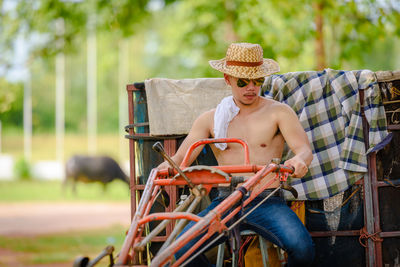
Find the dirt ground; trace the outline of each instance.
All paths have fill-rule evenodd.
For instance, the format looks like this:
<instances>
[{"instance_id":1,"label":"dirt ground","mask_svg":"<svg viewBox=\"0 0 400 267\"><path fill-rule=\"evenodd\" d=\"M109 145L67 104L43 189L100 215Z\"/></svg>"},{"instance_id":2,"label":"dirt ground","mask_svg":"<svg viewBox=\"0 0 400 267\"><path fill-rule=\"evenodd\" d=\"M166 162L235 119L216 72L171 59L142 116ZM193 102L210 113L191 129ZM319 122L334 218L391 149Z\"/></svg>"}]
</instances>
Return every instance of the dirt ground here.
<instances>
[{"instance_id":1,"label":"dirt ground","mask_svg":"<svg viewBox=\"0 0 400 267\"><path fill-rule=\"evenodd\" d=\"M129 227L130 218L130 207L129 203L123 204L117 203L42 203L38 204L24 203L22 204L0 204L0 235L13 237L20 236L33 236L73 231L77 230L98 229L106 228L118 224ZM5 249L0 249L0 266L23 266L16 261L20 253ZM61 264L54 267L71 266L70 262L69 264ZM40 267L37 265L30 267Z\"/></svg>"}]
</instances>

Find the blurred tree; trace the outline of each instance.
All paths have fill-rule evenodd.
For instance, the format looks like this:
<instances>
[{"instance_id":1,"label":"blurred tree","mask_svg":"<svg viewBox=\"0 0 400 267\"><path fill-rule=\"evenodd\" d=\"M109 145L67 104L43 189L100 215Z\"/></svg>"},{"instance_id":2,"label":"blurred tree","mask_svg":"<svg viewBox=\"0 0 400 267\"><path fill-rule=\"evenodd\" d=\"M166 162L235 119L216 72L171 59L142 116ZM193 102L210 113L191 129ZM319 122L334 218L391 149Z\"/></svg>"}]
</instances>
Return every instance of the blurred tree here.
<instances>
[{"instance_id":1,"label":"blurred tree","mask_svg":"<svg viewBox=\"0 0 400 267\"><path fill-rule=\"evenodd\" d=\"M45 132L50 130L53 131L55 127L54 123L55 119L55 100L55 93L54 86L55 82L54 65L54 60L49 60L45 58L38 58L32 62L30 70L32 74L31 78L32 100L32 126L34 132Z\"/></svg>"},{"instance_id":2,"label":"blurred tree","mask_svg":"<svg viewBox=\"0 0 400 267\"><path fill-rule=\"evenodd\" d=\"M11 109L12 105L16 98L16 86L11 84L4 79L5 78L0 78L0 88L4 89L0 91L0 114L8 111Z\"/></svg>"},{"instance_id":3,"label":"blurred tree","mask_svg":"<svg viewBox=\"0 0 400 267\"><path fill-rule=\"evenodd\" d=\"M0 28L4 33L2 37L1 44L4 48L12 49L12 44L16 37L21 34L25 35L27 40L32 35L40 36L41 40L36 44L34 56L47 56L54 55L61 46L56 45L59 38L65 39L65 51L75 50L78 46L79 36L86 36L86 25L90 14L95 12L97 16L96 22L96 28L98 32L111 32L116 33L122 37L132 36L137 28L136 25L150 14L148 6L150 2L159 2L161 6L174 2L174 0L121 0L117 1L99 0L17 0L14 9L5 11L3 6L0 16L1 23ZM56 33L55 25L56 21L61 18L65 21L65 32L62 36Z\"/></svg>"},{"instance_id":4,"label":"blurred tree","mask_svg":"<svg viewBox=\"0 0 400 267\"><path fill-rule=\"evenodd\" d=\"M176 64L182 69L196 69L200 60L203 64L204 59L217 57L224 53L227 44L233 41L261 42L267 56L297 65L295 61L300 60L303 69L320 69L326 67L340 68L345 63L353 60L362 61L364 56L378 39L400 34L400 0L294 0L290 1L266 0L188 0L184 1L164 0L121 0L117 1L97 0L86 1L74 0L19 0L14 13L0 12L2 35L0 45L4 49L11 46L12 42L18 34L41 33L35 55L52 55L57 52L55 44L60 37L65 38L67 51L78 47L79 36L85 36L87 19L90 12L96 12L98 18L96 22L98 31L116 33L117 38L130 36L148 26L140 22L150 21L150 14L157 21L152 24L158 28L149 33L149 43L167 44L150 53L160 53L159 60L150 63L158 69L163 69L165 60L172 57L177 58ZM64 36L60 36L55 33L55 21L59 18L64 18L66 27ZM196 71L201 75L208 74L204 70ZM313 59L304 61L305 55ZM157 5L156 13L151 7ZM154 36L154 32L159 32L158 36Z\"/></svg>"},{"instance_id":5,"label":"blurred tree","mask_svg":"<svg viewBox=\"0 0 400 267\"><path fill-rule=\"evenodd\" d=\"M172 5L156 14L158 22L154 26L155 31L148 36L148 43L152 45L157 42L156 52L153 48L152 54L160 55L159 61L153 62L152 66L160 72L174 77L195 70L196 75L204 76L215 75L209 71L206 63L208 59L220 58L225 52L227 45L233 41L243 41L260 43L264 49L265 56L275 58L281 63L282 71L290 71L329 68L342 68L349 62L364 62L365 54L385 56L392 53L385 51L371 51L375 43L380 42L383 38L395 40L394 36L400 36L400 1L396 0L386 1L362 0L339 1L333 0L296 0L288 1L268 0L250 0L246 1L238 0L187 0L176 5ZM180 64L179 72L173 68L165 68L171 64Z\"/></svg>"},{"instance_id":6,"label":"blurred tree","mask_svg":"<svg viewBox=\"0 0 400 267\"><path fill-rule=\"evenodd\" d=\"M82 43L86 43L88 17L91 13L96 12L96 31L98 35L98 84L98 99L101 103L98 108L99 126L99 132L115 131L118 127L118 100L117 75L115 71L117 67L118 40L131 36L143 26L139 23L150 16L152 8L161 8L175 1L172 0L121 0L117 1L97 0L40 0L36 1L26 0L6 0L7 4L0 0L0 65L0 72L11 67L15 60L12 56L15 48L15 40L22 37L29 44L29 65L34 73L32 82L33 94L33 121L35 130L54 130L54 85L55 81L54 72L54 57L59 52L63 52L67 55L66 62L66 75L71 78L66 79L66 112L65 121L66 129L70 131L86 131L86 117L81 115L86 114L86 50ZM64 20L65 30L64 34L56 33L56 21L61 18ZM61 37L65 46L57 45Z\"/></svg>"},{"instance_id":7,"label":"blurred tree","mask_svg":"<svg viewBox=\"0 0 400 267\"><path fill-rule=\"evenodd\" d=\"M3 125L14 127L22 127L22 117L23 109L22 105L23 101L23 88L22 84L11 83L7 81L3 78L0 78L0 120Z\"/></svg>"},{"instance_id":8,"label":"blurred tree","mask_svg":"<svg viewBox=\"0 0 400 267\"><path fill-rule=\"evenodd\" d=\"M54 55L59 52L56 44L59 38L65 38L66 68L66 129L70 131L86 131L86 125L86 91L86 25L89 12L96 11L97 17L96 24L98 36L98 110L99 132L116 130L118 126L118 89L117 74L118 42L123 38L130 39L129 60L131 65L130 76L133 81L154 77L182 78L195 77L220 77L220 73L208 67L207 60L222 58L229 43L238 41L259 43L263 46L265 57L275 58L280 64L282 72L319 69L327 67L338 69L353 69L368 68L374 70L399 68L399 55L400 17L399 12L400 0L295 0L289 1L267 0L187 0L183 1L161 0L123 0L117 1L97 0L37 0L7 0L16 6L12 9L0 8L0 69L10 65L14 59L11 52L16 39L23 35L35 44L30 61L34 71L33 84L34 123L41 123L43 130L54 128ZM55 30L55 21L62 17L65 22L65 35L58 35ZM6 113L15 112L17 118L19 114L14 107ZM4 7L4 2L0 2L0 7Z\"/></svg>"},{"instance_id":9,"label":"blurred tree","mask_svg":"<svg viewBox=\"0 0 400 267\"><path fill-rule=\"evenodd\" d=\"M86 99L87 95L86 84L86 49L83 48L84 44L84 38L81 37L83 43L80 48L76 53L68 55L66 58L66 64L65 68L66 72L65 97L65 129L69 132L85 132L87 128L86 123ZM102 112L100 108L98 112ZM100 75L100 81L102 78Z\"/></svg>"}]
</instances>

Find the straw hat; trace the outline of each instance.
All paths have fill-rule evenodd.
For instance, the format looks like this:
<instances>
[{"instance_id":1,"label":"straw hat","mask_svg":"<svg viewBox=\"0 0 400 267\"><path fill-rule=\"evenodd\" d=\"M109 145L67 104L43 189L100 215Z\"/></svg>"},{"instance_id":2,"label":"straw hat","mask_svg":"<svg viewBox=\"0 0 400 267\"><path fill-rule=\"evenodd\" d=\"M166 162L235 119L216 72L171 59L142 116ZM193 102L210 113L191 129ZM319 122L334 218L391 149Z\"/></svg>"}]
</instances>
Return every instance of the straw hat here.
<instances>
[{"instance_id":1,"label":"straw hat","mask_svg":"<svg viewBox=\"0 0 400 267\"><path fill-rule=\"evenodd\" d=\"M228 48L226 55L226 57L220 60L210 60L209 63L211 67L219 71L230 75L234 77L241 78L245 78L254 79L264 77L280 71L280 68L277 62L271 59L267 59L263 58L263 52L262 48L259 44L243 43L232 43Z\"/></svg>"}]
</instances>

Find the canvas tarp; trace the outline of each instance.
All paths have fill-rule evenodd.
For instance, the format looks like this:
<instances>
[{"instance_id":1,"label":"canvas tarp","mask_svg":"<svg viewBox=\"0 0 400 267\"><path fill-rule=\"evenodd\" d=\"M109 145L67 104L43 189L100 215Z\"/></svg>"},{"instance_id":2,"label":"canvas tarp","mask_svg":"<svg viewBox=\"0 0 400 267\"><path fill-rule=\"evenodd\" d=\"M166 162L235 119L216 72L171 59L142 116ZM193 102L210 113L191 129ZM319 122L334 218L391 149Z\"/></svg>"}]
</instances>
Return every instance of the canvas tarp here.
<instances>
[{"instance_id":1,"label":"canvas tarp","mask_svg":"<svg viewBox=\"0 0 400 267\"><path fill-rule=\"evenodd\" d=\"M223 78L208 78L186 79L178 80L158 78L154 78L145 81L149 119L150 135L156 136L161 135L179 135L188 133L195 119L201 114L217 106L224 97L231 95L231 89L225 82Z\"/></svg>"}]
</instances>

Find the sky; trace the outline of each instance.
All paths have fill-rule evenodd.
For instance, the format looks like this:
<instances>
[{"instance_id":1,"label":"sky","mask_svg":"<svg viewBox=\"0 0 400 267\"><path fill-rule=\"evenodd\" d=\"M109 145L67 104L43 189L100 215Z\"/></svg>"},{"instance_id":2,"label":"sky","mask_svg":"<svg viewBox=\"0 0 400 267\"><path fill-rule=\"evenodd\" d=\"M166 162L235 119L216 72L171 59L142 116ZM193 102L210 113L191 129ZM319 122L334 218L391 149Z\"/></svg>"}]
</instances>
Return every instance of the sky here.
<instances>
[{"instance_id":1,"label":"sky","mask_svg":"<svg viewBox=\"0 0 400 267\"><path fill-rule=\"evenodd\" d=\"M28 56L28 52L29 46L21 36L14 41L14 53L11 58L14 58L13 64L10 69L6 72L6 79L11 82L15 82L22 81L27 77L27 70L25 66ZM2 8L4 12L13 12L14 8L16 7L17 1L13 0L4 0ZM4 66L0 66L0 73L4 71Z\"/></svg>"},{"instance_id":2,"label":"sky","mask_svg":"<svg viewBox=\"0 0 400 267\"><path fill-rule=\"evenodd\" d=\"M19 82L24 81L28 76L28 68L26 67L26 63L29 56L29 49L34 45L42 40L44 36L34 35L28 40L24 39L21 34L14 42L14 53L11 57L14 59L13 64L10 69L6 72L6 79L11 82ZM4 0L1 8L6 12L13 12L18 2L19 1L13 0ZM151 0L148 5L148 9L152 11L159 10L163 8L164 4L164 0ZM5 71L5 67L0 65L0 75ZM65 0L63 1L78 2L82 0Z\"/></svg>"}]
</instances>

